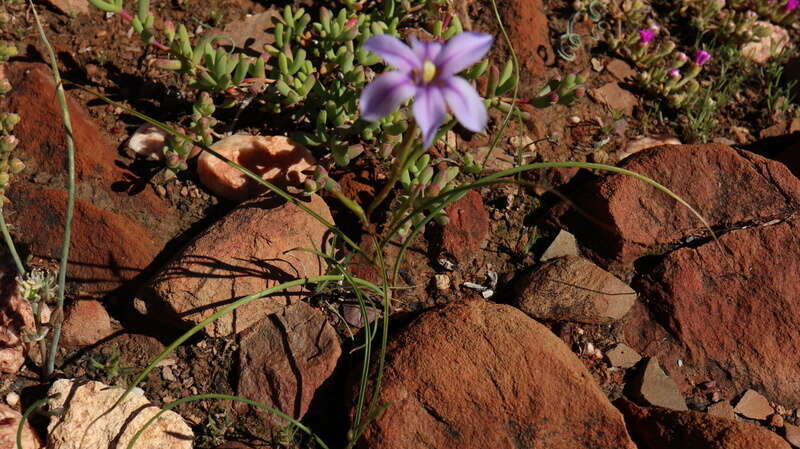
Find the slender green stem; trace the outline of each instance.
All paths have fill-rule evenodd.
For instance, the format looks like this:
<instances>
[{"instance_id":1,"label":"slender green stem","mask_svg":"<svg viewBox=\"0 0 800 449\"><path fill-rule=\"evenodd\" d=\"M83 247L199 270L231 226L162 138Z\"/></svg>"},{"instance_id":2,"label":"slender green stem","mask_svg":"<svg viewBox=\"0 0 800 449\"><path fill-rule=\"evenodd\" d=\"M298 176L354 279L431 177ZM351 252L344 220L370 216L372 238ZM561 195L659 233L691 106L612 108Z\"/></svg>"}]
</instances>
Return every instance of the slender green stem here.
<instances>
[{"instance_id":1,"label":"slender green stem","mask_svg":"<svg viewBox=\"0 0 800 449\"><path fill-rule=\"evenodd\" d=\"M505 42L508 47L512 57L515 80L511 104L512 106L508 111L500 128L493 138L489 149L481 165L486 166L486 165L504 132L512 116L518 95L520 78L519 73L519 62L512 42L505 28L497 6L496 0L491 0L494 15Z\"/></svg>"},{"instance_id":2,"label":"slender green stem","mask_svg":"<svg viewBox=\"0 0 800 449\"><path fill-rule=\"evenodd\" d=\"M37 409L42 407L52 397L46 397L32 403L25 411L22 416L18 424L16 432L16 449L24 449L22 443L22 438L23 434L24 426L27 421L29 416Z\"/></svg>"},{"instance_id":3,"label":"slender green stem","mask_svg":"<svg viewBox=\"0 0 800 449\"><path fill-rule=\"evenodd\" d=\"M55 316L63 316L67 265L68 263L71 238L75 198L75 152L72 125L68 106L55 54L45 34L32 0L29 0L33 14L35 18L40 39L47 51L56 86L56 95L59 105L65 130L66 143L67 185L67 200L64 236L59 266L57 296ZM61 333L62 320L55 320L49 356L47 360L46 373L49 377L53 372Z\"/></svg>"},{"instance_id":4,"label":"slender green stem","mask_svg":"<svg viewBox=\"0 0 800 449\"><path fill-rule=\"evenodd\" d=\"M413 145L417 132L417 128L416 123L412 120L404 135L403 141L399 145L389 178L383 188L374 199L367 210L367 217L371 216L377 207L386 199L403 172L403 168L407 166L406 163L409 158L409 153L413 147Z\"/></svg>"},{"instance_id":5,"label":"slender green stem","mask_svg":"<svg viewBox=\"0 0 800 449\"><path fill-rule=\"evenodd\" d=\"M24 275L26 271L14 244L5 221L3 210L2 206L0 206L0 231L1 231L6 245L15 263L19 275Z\"/></svg>"}]
</instances>

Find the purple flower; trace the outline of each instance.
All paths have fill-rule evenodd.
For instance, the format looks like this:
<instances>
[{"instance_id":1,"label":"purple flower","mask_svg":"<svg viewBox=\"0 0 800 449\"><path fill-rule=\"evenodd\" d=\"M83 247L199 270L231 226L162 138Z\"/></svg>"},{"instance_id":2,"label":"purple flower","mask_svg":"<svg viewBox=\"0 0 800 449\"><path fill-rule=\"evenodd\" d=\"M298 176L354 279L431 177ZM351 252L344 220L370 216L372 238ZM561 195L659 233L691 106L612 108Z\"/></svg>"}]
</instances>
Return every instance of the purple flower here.
<instances>
[{"instance_id":1,"label":"purple flower","mask_svg":"<svg viewBox=\"0 0 800 449\"><path fill-rule=\"evenodd\" d=\"M490 35L473 32L462 32L443 44L438 42L420 42L412 37L410 48L398 39L388 35L375 35L364 44L364 48L380 56L397 70L382 74L365 88L360 99L360 110L364 120L375 121L391 113L410 97L415 97L412 110L415 121L421 129L425 149L431 145L448 109L465 128L474 132L483 131L488 121L488 114L481 98L473 86L456 74L482 59L491 47L493 39Z\"/></svg>"},{"instance_id":2,"label":"purple flower","mask_svg":"<svg viewBox=\"0 0 800 449\"><path fill-rule=\"evenodd\" d=\"M640 42L643 44L647 44L651 42L655 37L656 33L653 29L649 28L645 29L643 29L639 31Z\"/></svg>"},{"instance_id":3,"label":"purple flower","mask_svg":"<svg viewBox=\"0 0 800 449\"><path fill-rule=\"evenodd\" d=\"M698 50L695 54L693 62L699 66L703 66L711 57L711 54L708 52L704 50Z\"/></svg>"},{"instance_id":4,"label":"purple flower","mask_svg":"<svg viewBox=\"0 0 800 449\"><path fill-rule=\"evenodd\" d=\"M788 12L794 11L796 9L800 6L800 0L787 0L787 1L784 7L785 11Z\"/></svg>"},{"instance_id":5,"label":"purple flower","mask_svg":"<svg viewBox=\"0 0 800 449\"><path fill-rule=\"evenodd\" d=\"M672 69L668 71L668 76L672 79L676 79L680 78L681 74L680 75L680 70L676 68L677 69Z\"/></svg>"}]
</instances>

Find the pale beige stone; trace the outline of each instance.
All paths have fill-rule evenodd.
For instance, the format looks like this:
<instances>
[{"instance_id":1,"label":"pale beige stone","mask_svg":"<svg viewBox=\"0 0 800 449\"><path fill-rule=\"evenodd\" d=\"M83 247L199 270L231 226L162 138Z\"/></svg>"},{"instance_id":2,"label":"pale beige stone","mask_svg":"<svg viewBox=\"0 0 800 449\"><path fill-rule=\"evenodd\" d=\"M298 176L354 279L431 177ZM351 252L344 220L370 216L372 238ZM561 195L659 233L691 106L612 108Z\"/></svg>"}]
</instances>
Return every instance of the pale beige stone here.
<instances>
[{"instance_id":1,"label":"pale beige stone","mask_svg":"<svg viewBox=\"0 0 800 449\"><path fill-rule=\"evenodd\" d=\"M281 187L291 185L298 186L304 182L307 176L304 172L313 167L316 161L308 149L283 136L266 136L232 135L221 140L212 145L212 149L228 159L241 165L267 181ZM234 201L244 201L266 191L266 188L237 169L207 152L202 152L199 157L197 167L198 175L202 183L218 196Z\"/></svg>"},{"instance_id":2,"label":"pale beige stone","mask_svg":"<svg viewBox=\"0 0 800 449\"><path fill-rule=\"evenodd\" d=\"M151 124L147 123L139 127L129 140L127 144L128 148L139 157L149 160L158 161L164 161L163 149L168 135L165 131Z\"/></svg>"},{"instance_id":3,"label":"pale beige stone","mask_svg":"<svg viewBox=\"0 0 800 449\"><path fill-rule=\"evenodd\" d=\"M140 389L135 389L119 404L111 408L123 393L124 389L113 387L94 381L83 382L70 379L60 379L53 384L49 391L49 395L59 395L48 402L50 410L63 409L63 414L52 416L48 429L49 449L125 449L133 437L145 423L160 411L159 407L151 404ZM142 435L136 443L136 449L191 449L194 437L193 432L180 416L171 411L167 411L158 418Z\"/></svg>"},{"instance_id":4,"label":"pale beige stone","mask_svg":"<svg viewBox=\"0 0 800 449\"><path fill-rule=\"evenodd\" d=\"M787 30L783 28L765 21L758 21L753 25L766 28L769 32L766 36L755 42L751 42L743 46L741 52L743 56L750 59L759 64L763 64L773 56L782 52L789 42L789 36Z\"/></svg>"}]
</instances>

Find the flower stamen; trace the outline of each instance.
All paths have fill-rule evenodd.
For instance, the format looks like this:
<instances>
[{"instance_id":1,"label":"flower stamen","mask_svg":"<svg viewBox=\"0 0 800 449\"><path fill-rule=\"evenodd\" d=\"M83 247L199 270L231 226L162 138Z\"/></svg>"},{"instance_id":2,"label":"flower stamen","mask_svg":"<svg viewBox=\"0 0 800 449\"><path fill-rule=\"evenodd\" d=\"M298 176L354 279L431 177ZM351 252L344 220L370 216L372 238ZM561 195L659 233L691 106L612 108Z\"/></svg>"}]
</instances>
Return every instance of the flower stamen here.
<instances>
[{"instance_id":1,"label":"flower stamen","mask_svg":"<svg viewBox=\"0 0 800 449\"><path fill-rule=\"evenodd\" d=\"M423 64L422 71L422 81L425 83L429 83L435 79L437 72L437 68L435 64L429 60L425 60Z\"/></svg>"}]
</instances>

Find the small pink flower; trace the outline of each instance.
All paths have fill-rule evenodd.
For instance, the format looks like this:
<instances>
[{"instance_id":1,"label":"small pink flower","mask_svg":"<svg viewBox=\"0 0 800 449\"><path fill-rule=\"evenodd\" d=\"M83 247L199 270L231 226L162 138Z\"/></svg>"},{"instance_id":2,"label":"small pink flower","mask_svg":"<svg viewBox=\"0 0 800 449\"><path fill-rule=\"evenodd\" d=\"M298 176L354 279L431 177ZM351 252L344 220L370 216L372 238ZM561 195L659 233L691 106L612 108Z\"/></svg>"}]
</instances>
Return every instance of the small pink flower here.
<instances>
[{"instance_id":1,"label":"small pink flower","mask_svg":"<svg viewBox=\"0 0 800 449\"><path fill-rule=\"evenodd\" d=\"M649 28L645 29L643 29L639 31L640 42L643 44L647 44L651 42L652 42L655 37L656 33L653 29Z\"/></svg>"},{"instance_id":2,"label":"small pink flower","mask_svg":"<svg viewBox=\"0 0 800 449\"><path fill-rule=\"evenodd\" d=\"M679 69L671 69L670 71L669 69L668 76L672 79L677 79L681 77Z\"/></svg>"},{"instance_id":3,"label":"small pink flower","mask_svg":"<svg viewBox=\"0 0 800 449\"><path fill-rule=\"evenodd\" d=\"M786 5L785 3L784 9L786 12L790 12L795 10L796 9L800 6L800 0L787 0Z\"/></svg>"},{"instance_id":4,"label":"small pink flower","mask_svg":"<svg viewBox=\"0 0 800 449\"><path fill-rule=\"evenodd\" d=\"M711 54L708 52L704 50L698 50L695 54L694 60L693 60L696 65L702 66L707 63L710 58L711 58Z\"/></svg>"}]
</instances>

